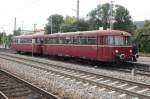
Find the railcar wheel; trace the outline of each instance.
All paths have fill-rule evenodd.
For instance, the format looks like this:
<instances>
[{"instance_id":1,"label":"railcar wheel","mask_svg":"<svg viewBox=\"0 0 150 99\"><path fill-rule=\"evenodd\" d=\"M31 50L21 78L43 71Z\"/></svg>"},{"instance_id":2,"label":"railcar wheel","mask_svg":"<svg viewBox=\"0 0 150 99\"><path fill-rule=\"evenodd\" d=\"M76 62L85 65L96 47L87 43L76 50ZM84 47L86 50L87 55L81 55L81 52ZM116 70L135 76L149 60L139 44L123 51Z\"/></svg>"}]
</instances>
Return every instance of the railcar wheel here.
<instances>
[{"instance_id":1,"label":"railcar wheel","mask_svg":"<svg viewBox=\"0 0 150 99\"><path fill-rule=\"evenodd\" d=\"M22 53L20 52L22 51L17 51L18 54Z\"/></svg>"}]
</instances>

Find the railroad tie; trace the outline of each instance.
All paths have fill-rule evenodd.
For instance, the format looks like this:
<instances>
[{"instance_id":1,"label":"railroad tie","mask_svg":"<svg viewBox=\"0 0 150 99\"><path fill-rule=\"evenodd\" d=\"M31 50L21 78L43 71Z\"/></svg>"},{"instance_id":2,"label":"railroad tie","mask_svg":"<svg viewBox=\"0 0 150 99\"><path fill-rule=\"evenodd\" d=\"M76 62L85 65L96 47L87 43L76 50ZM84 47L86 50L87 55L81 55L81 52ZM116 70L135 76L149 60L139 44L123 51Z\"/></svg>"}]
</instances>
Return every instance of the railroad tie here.
<instances>
[{"instance_id":1,"label":"railroad tie","mask_svg":"<svg viewBox=\"0 0 150 99\"><path fill-rule=\"evenodd\" d=\"M81 81L75 83L80 84L83 82Z\"/></svg>"},{"instance_id":2,"label":"railroad tie","mask_svg":"<svg viewBox=\"0 0 150 99\"><path fill-rule=\"evenodd\" d=\"M100 81L103 83L109 82L111 80L103 80L105 81Z\"/></svg>"},{"instance_id":3,"label":"railroad tie","mask_svg":"<svg viewBox=\"0 0 150 99\"><path fill-rule=\"evenodd\" d=\"M149 90L149 88L144 89L136 92L139 93L143 93Z\"/></svg>"},{"instance_id":4,"label":"railroad tie","mask_svg":"<svg viewBox=\"0 0 150 99\"><path fill-rule=\"evenodd\" d=\"M105 88L101 88L103 89L99 89L98 91L103 91L107 89Z\"/></svg>"},{"instance_id":5,"label":"railroad tie","mask_svg":"<svg viewBox=\"0 0 150 99\"><path fill-rule=\"evenodd\" d=\"M84 84L82 85L84 86L88 86L90 84L88 83Z\"/></svg>"},{"instance_id":6,"label":"railroad tie","mask_svg":"<svg viewBox=\"0 0 150 99\"><path fill-rule=\"evenodd\" d=\"M63 80L69 80L71 78L66 78Z\"/></svg>"},{"instance_id":7,"label":"railroad tie","mask_svg":"<svg viewBox=\"0 0 150 99\"><path fill-rule=\"evenodd\" d=\"M110 85L114 85L120 82L116 81L114 82L107 84Z\"/></svg>"},{"instance_id":8,"label":"railroad tie","mask_svg":"<svg viewBox=\"0 0 150 99\"><path fill-rule=\"evenodd\" d=\"M131 90L137 88L139 86L135 86L131 87L126 89L127 90Z\"/></svg>"},{"instance_id":9,"label":"railroad tie","mask_svg":"<svg viewBox=\"0 0 150 99\"><path fill-rule=\"evenodd\" d=\"M98 86L92 86L89 88L94 89Z\"/></svg>"},{"instance_id":10,"label":"railroad tie","mask_svg":"<svg viewBox=\"0 0 150 99\"><path fill-rule=\"evenodd\" d=\"M129 84L127 84L124 84L116 87L120 88L128 85Z\"/></svg>"},{"instance_id":11,"label":"railroad tie","mask_svg":"<svg viewBox=\"0 0 150 99\"><path fill-rule=\"evenodd\" d=\"M117 97L121 98L127 96L125 95L127 94L122 94Z\"/></svg>"},{"instance_id":12,"label":"railroad tie","mask_svg":"<svg viewBox=\"0 0 150 99\"><path fill-rule=\"evenodd\" d=\"M73 80L69 80L72 82L76 81L75 80L74 78Z\"/></svg>"},{"instance_id":13,"label":"railroad tie","mask_svg":"<svg viewBox=\"0 0 150 99\"><path fill-rule=\"evenodd\" d=\"M85 76L81 76L81 78L85 78L91 75L83 75Z\"/></svg>"},{"instance_id":14,"label":"railroad tie","mask_svg":"<svg viewBox=\"0 0 150 99\"><path fill-rule=\"evenodd\" d=\"M85 78L88 79L92 79L96 77L94 75L93 77Z\"/></svg>"},{"instance_id":15,"label":"railroad tie","mask_svg":"<svg viewBox=\"0 0 150 99\"><path fill-rule=\"evenodd\" d=\"M112 94L116 92L117 91L111 91L107 93Z\"/></svg>"}]
</instances>

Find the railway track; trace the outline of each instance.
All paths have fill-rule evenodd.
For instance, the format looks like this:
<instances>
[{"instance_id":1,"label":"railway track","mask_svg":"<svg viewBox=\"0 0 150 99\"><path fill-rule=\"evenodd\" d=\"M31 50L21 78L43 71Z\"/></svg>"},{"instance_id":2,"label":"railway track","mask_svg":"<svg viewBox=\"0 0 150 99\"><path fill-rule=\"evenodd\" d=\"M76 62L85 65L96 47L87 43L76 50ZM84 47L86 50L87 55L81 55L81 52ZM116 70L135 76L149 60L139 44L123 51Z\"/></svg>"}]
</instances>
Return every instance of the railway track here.
<instances>
[{"instance_id":1,"label":"railway track","mask_svg":"<svg viewBox=\"0 0 150 99\"><path fill-rule=\"evenodd\" d=\"M136 73L137 75L146 76L150 77L150 69L148 65L148 67L146 66L142 67L144 66L135 66L138 64L133 65L135 64L129 63L128 63L127 67L126 65L124 66L110 66L110 63L109 66L103 66L100 64L99 66L99 63L96 67L99 69L102 69L114 71L118 71L127 73L131 73L134 68L136 71ZM10 49L0 48L0 51L5 52L12 53L16 53L16 52ZM83 63L83 65L87 65L85 66L89 65L89 67L94 66L96 65L91 62L93 64ZM82 64L81 60L79 64ZM77 64L75 63L73 62L73 64ZM131 65L133 66L128 66ZM108 65L107 63L106 65Z\"/></svg>"},{"instance_id":2,"label":"railway track","mask_svg":"<svg viewBox=\"0 0 150 99\"><path fill-rule=\"evenodd\" d=\"M137 99L150 99L150 85L142 83L139 83L132 81L125 80L117 78L107 76L94 73L85 71L83 70L75 69L68 67L63 66L63 67L58 65L47 63L41 61L33 60L35 59L30 59L19 57L12 55L5 54L1 54L0 58L11 61L16 62L20 64L25 64L23 65L29 66L33 68L36 68L41 70L44 71L51 73L51 75L53 75L57 76L66 80L68 80L76 82L80 84L84 84L82 85L86 87L88 86L92 86L92 88L96 88L100 91L104 90L108 90L108 93L112 94L114 93L118 93L118 97L122 97L127 96Z\"/></svg>"},{"instance_id":3,"label":"railway track","mask_svg":"<svg viewBox=\"0 0 150 99\"><path fill-rule=\"evenodd\" d=\"M135 75L144 76L150 77L150 71L148 70L140 69L135 66L134 68L134 66L130 67L124 66L126 67L120 66L122 67L113 67L115 66L111 67L113 66L107 67L109 66L106 67L102 66L97 68L102 69L114 71L116 71L128 73L131 73L132 75L132 71L135 70Z\"/></svg>"},{"instance_id":4,"label":"railway track","mask_svg":"<svg viewBox=\"0 0 150 99\"><path fill-rule=\"evenodd\" d=\"M7 72L8 71L0 70L0 99L62 99L46 91L42 90L42 89L35 86L16 76L12 74Z\"/></svg>"}]
</instances>

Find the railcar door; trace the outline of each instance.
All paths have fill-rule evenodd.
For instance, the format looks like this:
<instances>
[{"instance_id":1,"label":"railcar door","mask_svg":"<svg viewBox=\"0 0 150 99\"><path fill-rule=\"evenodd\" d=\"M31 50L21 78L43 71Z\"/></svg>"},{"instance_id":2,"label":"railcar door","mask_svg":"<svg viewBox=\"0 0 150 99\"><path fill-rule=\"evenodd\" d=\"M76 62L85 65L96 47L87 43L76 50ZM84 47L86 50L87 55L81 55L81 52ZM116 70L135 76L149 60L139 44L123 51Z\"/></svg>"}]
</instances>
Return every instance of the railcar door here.
<instances>
[{"instance_id":1,"label":"railcar door","mask_svg":"<svg viewBox=\"0 0 150 99\"><path fill-rule=\"evenodd\" d=\"M109 60L110 54L110 49L108 45L108 36L99 36L98 39L98 46L97 59L102 61L106 61Z\"/></svg>"},{"instance_id":2,"label":"railcar door","mask_svg":"<svg viewBox=\"0 0 150 99\"><path fill-rule=\"evenodd\" d=\"M44 38L42 37L38 37L37 39L36 37L36 41L35 50L34 48L35 52L36 52L40 54L42 54L43 50L42 46L44 42Z\"/></svg>"}]
</instances>

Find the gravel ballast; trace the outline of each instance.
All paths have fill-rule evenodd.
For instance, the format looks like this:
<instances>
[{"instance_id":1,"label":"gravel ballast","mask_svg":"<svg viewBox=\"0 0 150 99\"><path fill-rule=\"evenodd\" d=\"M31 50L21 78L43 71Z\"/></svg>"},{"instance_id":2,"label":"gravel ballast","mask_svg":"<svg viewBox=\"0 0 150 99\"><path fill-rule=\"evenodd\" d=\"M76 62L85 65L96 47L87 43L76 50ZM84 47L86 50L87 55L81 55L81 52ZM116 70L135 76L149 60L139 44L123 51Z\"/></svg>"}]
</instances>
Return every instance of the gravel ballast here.
<instances>
[{"instance_id":1,"label":"gravel ballast","mask_svg":"<svg viewBox=\"0 0 150 99\"><path fill-rule=\"evenodd\" d=\"M69 63L66 63L58 61L44 59L40 58L36 58L34 57L34 60L41 62L49 63L51 64L58 65L64 67L69 67L69 68L81 70L94 73L108 76L112 77L119 78L123 79L137 82L141 83L150 84L150 77L137 75L136 76L132 76L131 73L120 72L118 71L114 71L103 69L97 69L93 67L87 67L80 65L73 64ZM13 54L12 55L25 58L29 59L33 59L32 57L25 56L21 55L17 55Z\"/></svg>"},{"instance_id":2,"label":"gravel ballast","mask_svg":"<svg viewBox=\"0 0 150 99\"><path fill-rule=\"evenodd\" d=\"M32 83L39 86L40 87L46 89L44 90L52 91L57 94L58 94L63 97L63 96L67 97L66 96L72 99L118 99L118 97L118 93L109 94L107 89L103 91L98 91L98 88L92 88L92 86L88 86L84 87L82 83L80 84L78 84L74 81L69 80L65 80L65 78L58 77L54 75L51 75L51 73L47 72L37 69L20 64L12 62L2 59L0 59L1 65L0 67L3 69L13 73L26 80L27 80ZM85 67L78 65L67 63L60 62L51 60L40 59L38 58L34 58L34 60L48 63L52 64L59 65L66 67L66 66L71 68L78 69L91 72L100 74L117 78L126 79L124 80L129 80L142 83L150 84L150 77L144 76L133 76L129 73L125 73L114 71L107 70L101 69L96 69L92 67ZM29 59L33 59L32 57L17 55L17 56ZM119 99L127 99L127 96L124 97L120 98ZM109 91L110 93L110 90Z\"/></svg>"},{"instance_id":3,"label":"gravel ballast","mask_svg":"<svg viewBox=\"0 0 150 99\"><path fill-rule=\"evenodd\" d=\"M109 94L107 89L99 92L98 89L94 88L91 87L93 86L84 87L83 84L79 84L74 81L68 80L66 80L63 78L58 77L54 75L52 75L48 72L37 69L20 64L12 62L2 59L0 59L0 60L1 63L0 68L8 71L30 82L36 85L37 85L42 88L49 91L53 91L53 92L58 94L59 96L66 97L66 96L70 98L68 99L118 99L118 95L114 95L117 93L111 94ZM124 97L120 99L125 99L128 97Z\"/></svg>"}]
</instances>

